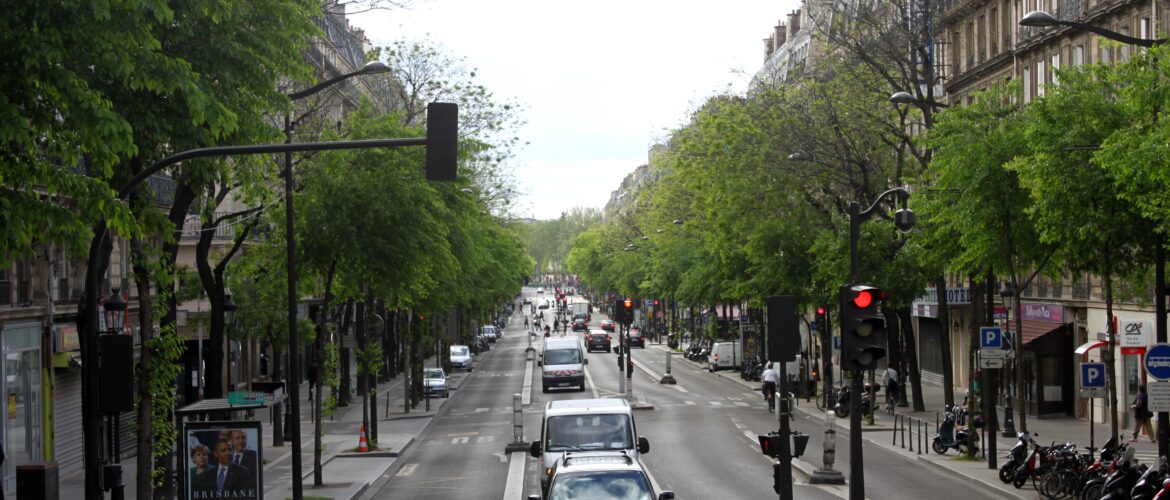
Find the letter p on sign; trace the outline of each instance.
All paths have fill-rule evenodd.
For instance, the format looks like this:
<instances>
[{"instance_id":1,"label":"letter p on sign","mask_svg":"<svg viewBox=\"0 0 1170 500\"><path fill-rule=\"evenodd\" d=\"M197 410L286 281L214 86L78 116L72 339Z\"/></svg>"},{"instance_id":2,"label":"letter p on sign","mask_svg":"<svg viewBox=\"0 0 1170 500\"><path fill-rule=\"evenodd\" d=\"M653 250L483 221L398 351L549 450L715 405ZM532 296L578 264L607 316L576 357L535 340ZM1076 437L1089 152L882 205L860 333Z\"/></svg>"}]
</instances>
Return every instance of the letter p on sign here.
<instances>
[{"instance_id":1,"label":"letter p on sign","mask_svg":"<svg viewBox=\"0 0 1170 500\"><path fill-rule=\"evenodd\" d=\"M997 327L982 327L980 330L980 347L983 349L1002 349L1002 329Z\"/></svg>"}]
</instances>

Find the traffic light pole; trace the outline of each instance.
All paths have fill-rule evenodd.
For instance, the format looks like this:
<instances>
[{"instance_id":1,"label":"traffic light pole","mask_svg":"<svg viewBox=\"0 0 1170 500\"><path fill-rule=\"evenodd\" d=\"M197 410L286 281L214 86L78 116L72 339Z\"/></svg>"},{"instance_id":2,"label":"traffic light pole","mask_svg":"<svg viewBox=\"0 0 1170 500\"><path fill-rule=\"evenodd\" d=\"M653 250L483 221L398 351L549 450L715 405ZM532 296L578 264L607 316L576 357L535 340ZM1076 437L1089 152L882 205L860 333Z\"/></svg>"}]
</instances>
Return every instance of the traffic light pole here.
<instances>
[{"instance_id":1,"label":"traffic light pole","mask_svg":"<svg viewBox=\"0 0 1170 500\"><path fill-rule=\"evenodd\" d=\"M777 416L779 423L779 434L782 438L780 445L779 469L774 472L774 488L778 494L780 499L784 500L793 498L791 434L792 434L789 421L790 413L786 367L787 362L776 362L780 365L779 372L778 392L774 396L776 400Z\"/></svg>"}]
</instances>

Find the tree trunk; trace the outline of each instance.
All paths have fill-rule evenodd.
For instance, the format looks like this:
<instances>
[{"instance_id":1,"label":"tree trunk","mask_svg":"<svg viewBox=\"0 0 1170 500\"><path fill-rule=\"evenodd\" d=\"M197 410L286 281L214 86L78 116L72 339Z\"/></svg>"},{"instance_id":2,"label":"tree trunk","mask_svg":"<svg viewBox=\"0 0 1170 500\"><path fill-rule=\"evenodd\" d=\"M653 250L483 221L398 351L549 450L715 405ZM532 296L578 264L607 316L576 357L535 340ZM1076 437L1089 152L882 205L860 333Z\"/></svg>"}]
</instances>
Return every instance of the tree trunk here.
<instances>
[{"instance_id":1,"label":"tree trunk","mask_svg":"<svg viewBox=\"0 0 1170 500\"><path fill-rule=\"evenodd\" d=\"M1118 411L1117 378L1115 374L1117 335L1114 318L1113 307L1112 276L1112 254L1107 245L1104 254L1104 274L1103 279L1106 297L1107 329L1109 336L1106 359L1107 365L1106 371L1110 402L1111 437L1116 443L1119 435Z\"/></svg>"},{"instance_id":2,"label":"tree trunk","mask_svg":"<svg viewBox=\"0 0 1170 500\"><path fill-rule=\"evenodd\" d=\"M323 433L322 424L322 410L324 386L324 356L325 337L328 330L328 313L332 297L332 285L334 281L336 266L336 260L329 267L326 273L325 289L322 303L318 312L317 334L314 342L316 362L314 367L315 373L314 377L316 389L313 395L314 399L313 413L314 419L314 486L323 486L322 437Z\"/></svg>"},{"instance_id":3,"label":"tree trunk","mask_svg":"<svg viewBox=\"0 0 1170 500\"><path fill-rule=\"evenodd\" d=\"M909 307L903 307L896 311L899 327L904 333L904 337L907 343L906 353L908 381L909 380L913 392L912 407L913 411L918 412L925 411L925 406L922 392L922 388L917 353L917 345L913 331L911 327L911 311Z\"/></svg>"},{"instance_id":4,"label":"tree trunk","mask_svg":"<svg viewBox=\"0 0 1170 500\"><path fill-rule=\"evenodd\" d=\"M938 317L941 324L940 339L940 346L942 366L944 401L945 407L951 407L955 404L954 391L954 385L953 364L950 339L951 335L950 317L945 276L940 275L935 278L935 286L938 299Z\"/></svg>"},{"instance_id":5,"label":"tree trunk","mask_svg":"<svg viewBox=\"0 0 1170 500\"><path fill-rule=\"evenodd\" d=\"M138 395L136 448L138 459L136 463L137 474L136 485L138 498L153 498L153 458L154 441L153 418L153 400L150 367L153 359L150 341L154 336L154 306L151 293L150 273L145 264L151 259L145 253L142 241L135 238L131 242L131 250L134 256L133 266L139 301L140 338L137 385Z\"/></svg>"},{"instance_id":6,"label":"tree trunk","mask_svg":"<svg viewBox=\"0 0 1170 500\"><path fill-rule=\"evenodd\" d=\"M967 386L968 390L967 405L967 413L972 419L976 414L976 402L979 398L979 392L975 390L976 375L979 371L976 363L977 351L979 346L977 339L985 304L983 294L985 286L983 282L977 280L977 273L970 273L968 278L971 288L971 320L968 328L969 332L968 382ZM970 433L969 437L967 457L971 458L975 457L976 448L974 439L977 433ZM986 279L990 281L993 277L989 274Z\"/></svg>"},{"instance_id":7,"label":"tree trunk","mask_svg":"<svg viewBox=\"0 0 1170 500\"><path fill-rule=\"evenodd\" d=\"M276 413L273 425L273 437L272 446L277 447L283 447L284 423L284 405L288 403L282 403L275 408ZM272 351L272 355L270 363L271 371L273 380L284 380L282 355L279 342L274 341L270 343ZM274 338L272 326L270 323L267 328L268 332L268 338ZM288 389L286 386L284 394L288 395Z\"/></svg>"}]
</instances>

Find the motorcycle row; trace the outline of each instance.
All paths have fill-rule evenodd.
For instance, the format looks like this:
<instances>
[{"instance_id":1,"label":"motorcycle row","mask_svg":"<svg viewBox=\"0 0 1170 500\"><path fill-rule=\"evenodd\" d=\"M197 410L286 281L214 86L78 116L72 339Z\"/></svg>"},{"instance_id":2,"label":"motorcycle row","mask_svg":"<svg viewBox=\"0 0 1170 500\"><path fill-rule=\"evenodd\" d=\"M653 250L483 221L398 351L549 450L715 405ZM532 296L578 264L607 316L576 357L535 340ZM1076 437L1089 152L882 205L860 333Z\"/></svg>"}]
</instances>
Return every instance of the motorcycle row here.
<instances>
[{"instance_id":1,"label":"motorcycle row","mask_svg":"<svg viewBox=\"0 0 1170 500\"><path fill-rule=\"evenodd\" d=\"M1086 447L1087 452L1080 452L1075 443L1055 444L1041 446L1035 439L1039 435L1020 432L1016 443L1007 456L1007 460L999 469L999 479L1020 489L1029 482L1044 497L1054 499L1071 498L1081 500L1131 500L1170 499L1170 472L1164 459L1155 467L1139 463L1134 457L1135 451L1128 443L1109 440L1102 448L1099 456L1094 458L1093 449Z\"/></svg>"},{"instance_id":2,"label":"motorcycle row","mask_svg":"<svg viewBox=\"0 0 1170 500\"><path fill-rule=\"evenodd\" d=\"M705 362L710 354L710 343L704 340L702 341L693 341L684 352L684 357L689 360L697 362Z\"/></svg>"}]
</instances>

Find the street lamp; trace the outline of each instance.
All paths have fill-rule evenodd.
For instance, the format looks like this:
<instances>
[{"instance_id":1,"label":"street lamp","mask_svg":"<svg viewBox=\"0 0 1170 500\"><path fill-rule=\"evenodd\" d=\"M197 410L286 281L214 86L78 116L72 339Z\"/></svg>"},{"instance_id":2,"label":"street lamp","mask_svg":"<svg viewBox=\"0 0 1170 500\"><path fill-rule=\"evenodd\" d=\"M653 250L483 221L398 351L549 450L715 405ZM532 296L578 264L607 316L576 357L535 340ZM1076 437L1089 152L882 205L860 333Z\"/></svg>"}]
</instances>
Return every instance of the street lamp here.
<instances>
[{"instance_id":1,"label":"street lamp","mask_svg":"<svg viewBox=\"0 0 1170 500\"><path fill-rule=\"evenodd\" d=\"M1019 25L1033 27L1066 26L1090 32L1118 42L1145 48L1151 48L1167 43L1168 39L1152 39L1136 38L1093 25L1072 21L1059 20L1045 11L1031 11L1019 21ZM1165 269L1165 236L1160 229L1154 231L1155 285L1155 334L1157 343L1167 343L1167 316L1166 301L1167 293ZM1157 411L1158 457L1170 455L1170 413ZM1112 347L1116 334L1111 317L1109 322L1110 348L1106 351L1111 358L1113 354ZM1021 321L1017 315L1017 322ZM1112 370L1113 364L1109 363Z\"/></svg>"},{"instance_id":2,"label":"street lamp","mask_svg":"<svg viewBox=\"0 0 1170 500\"><path fill-rule=\"evenodd\" d=\"M1026 14L1019 22L1020 26L1038 27L1066 26L1094 33L1119 42L1126 44L1149 48L1165 43L1168 39L1150 39L1136 38L1092 25L1073 21L1060 20L1045 11L1033 11Z\"/></svg>"},{"instance_id":3,"label":"street lamp","mask_svg":"<svg viewBox=\"0 0 1170 500\"><path fill-rule=\"evenodd\" d=\"M236 317L235 313L238 307L232 300L231 294L226 294L223 306L225 323L225 327L231 328L233 333L235 333L235 321ZM227 347L224 351L228 356L229 361L232 358L231 353L231 343L229 335L224 335L224 340ZM231 380L231 375L232 367L230 361L227 366L228 368L228 387L232 387Z\"/></svg>"},{"instance_id":4,"label":"street lamp","mask_svg":"<svg viewBox=\"0 0 1170 500\"><path fill-rule=\"evenodd\" d=\"M126 368L117 365L128 360L118 358L132 358L126 351L132 348L132 344L121 337L121 327L124 321L127 305L118 288L113 288L109 299L103 304L106 318L107 333L103 335L103 362L108 363L108 368L101 371L109 378L116 379L120 377L109 377L114 370L124 372ZM111 499L116 500L124 499L124 484L122 480L120 457L120 410L124 410L112 401L122 398L110 397L114 394L105 394L109 398L101 411L105 414L107 447L106 477L112 479L112 484L106 485L111 492ZM115 380L106 380L107 385ZM127 386L126 391L131 390Z\"/></svg>"},{"instance_id":5,"label":"street lamp","mask_svg":"<svg viewBox=\"0 0 1170 500\"><path fill-rule=\"evenodd\" d=\"M1005 324L1010 328L1012 316L1011 311L1020 306L1021 301L1016 298L1017 292L1015 283L1009 281L1000 292L1005 305ZM1015 437L1016 434L1012 410L1012 401L1011 394L1007 394L1005 398L1005 415L1002 434L1003 437ZM1017 358L1012 362L1018 365L1022 361L1018 358L1022 346L1020 343L1020 332L1017 331L1013 339L1013 348L1017 354ZM1007 393L1011 392L1013 384L1006 384ZM1016 318L1019 318L1018 309ZM1019 377L1019 372L1014 375ZM994 395L988 395L994 398Z\"/></svg>"},{"instance_id":6,"label":"street lamp","mask_svg":"<svg viewBox=\"0 0 1170 500\"><path fill-rule=\"evenodd\" d=\"M299 344L299 336L297 330L297 296L296 244L294 231L293 176L292 150L284 152L284 193L286 226L287 316L289 351L289 370L288 374L292 439L293 499L299 500L303 499L300 423L300 403L299 390L301 375ZM287 95L292 102L314 95L323 90L355 76L387 72L390 68L378 60L368 64L359 70L328 79L304 90ZM285 144L291 144L293 124L290 110L284 117Z\"/></svg>"}]
</instances>

